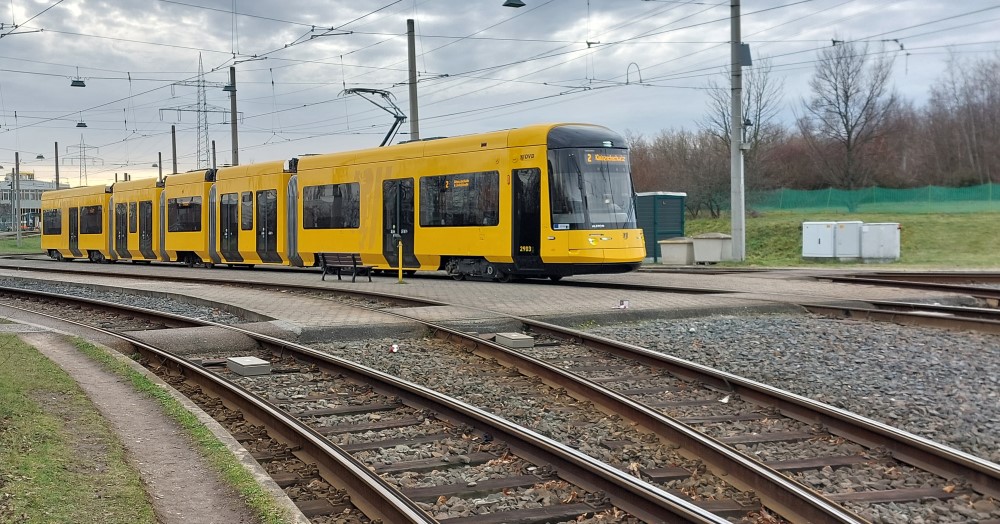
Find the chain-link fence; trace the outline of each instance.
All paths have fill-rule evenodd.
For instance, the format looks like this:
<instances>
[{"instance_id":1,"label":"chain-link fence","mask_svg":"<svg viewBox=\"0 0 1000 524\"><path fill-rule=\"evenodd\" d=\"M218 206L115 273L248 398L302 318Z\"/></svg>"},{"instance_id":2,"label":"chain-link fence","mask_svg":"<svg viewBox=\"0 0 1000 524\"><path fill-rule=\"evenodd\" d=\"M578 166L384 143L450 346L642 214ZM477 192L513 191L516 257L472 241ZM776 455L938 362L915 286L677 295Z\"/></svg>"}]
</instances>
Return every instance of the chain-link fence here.
<instances>
[{"instance_id":1,"label":"chain-link fence","mask_svg":"<svg viewBox=\"0 0 1000 524\"><path fill-rule=\"evenodd\" d=\"M782 189L748 195L748 204L754 210L800 210L840 212L946 213L1000 211L1000 184L984 184L979 186L957 187L924 186L919 188L897 189L874 187L850 191L837 189L805 190Z\"/></svg>"}]
</instances>

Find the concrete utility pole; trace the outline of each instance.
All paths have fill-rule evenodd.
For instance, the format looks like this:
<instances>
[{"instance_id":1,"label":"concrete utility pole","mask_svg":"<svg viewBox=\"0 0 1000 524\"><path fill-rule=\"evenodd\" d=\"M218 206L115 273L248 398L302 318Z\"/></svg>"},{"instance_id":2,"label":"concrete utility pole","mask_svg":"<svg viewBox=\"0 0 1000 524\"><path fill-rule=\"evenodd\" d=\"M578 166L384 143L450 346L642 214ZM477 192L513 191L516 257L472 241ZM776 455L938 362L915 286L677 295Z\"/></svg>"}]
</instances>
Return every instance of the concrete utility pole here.
<instances>
[{"instance_id":1,"label":"concrete utility pole","mask_svg":"<svg viewBox=\"0 0 1000 524\"><path fill-rule=\"evenodd\" d=\"M743 126L742 109L742 74L740 56L741 39L740 20L740 0L731 0L731 140L731 221L732 243L732 258L736 261L745 261L745 210L743 164L742 135Z\"/></svg>"},{"instance_id":2,"label":"concrete utility pole","mask_svg":"<svg viewBox=\"0 0 1000 524\"><path fill-rule=\"evenodd\" d=\"M55 188L56 190L60 189L60 183L59 162L59 151L58 142L55 142Z\"/></svg>"},{"instance_id":3,"label":"concrete utility pole","mask_svg":"<svg viewBox=\"0 0 1000 524\"><path fill-rule=\"evenodd\" d=\"M415 52L415 40L414 19L407 19L408 52L409 78L409 98L410 140L419 140L420 136L419 131L417 94L417 78Z\"/></svg>"},{"instance_id":4,"label":"concrete utility pole","mask_svg":"<svg viewBox=\"0 0 1000 524\"><path fill-rule=\"evenodd\" d=\"M11 185L12 191L12 196L11 200L12 206L12 222L16 232L16 245L20 248L21 240L20 215L21 200L20 195L19 152L15 152L15 166Z\"/></svg>"},{"instance_id":5,"label":"concrete utility pole","mask_svg":"<svg viewBox=\"0 0 1000 524\"><path fill-rule=\"evenodd\" d=\"M236 91L236 79L235 66L230 66L230 85L233 89L230 91L231 113L231 131L232 153L232 165L235 166L239 165L238 154L237 110Z\"/></svg>"},{"instance_id":6,"label":"concrete utility pole","mask_svg":"<svg viewBox=\"0 0 1000 524\"><path fill-rule=\"evenodd\" d=\"M178 169L177 155L176 136L176 132L175 125L172 125L171 128L172 152L173 164L173 168L172 173L177 175Z\"/></svg>"}]
</instances>

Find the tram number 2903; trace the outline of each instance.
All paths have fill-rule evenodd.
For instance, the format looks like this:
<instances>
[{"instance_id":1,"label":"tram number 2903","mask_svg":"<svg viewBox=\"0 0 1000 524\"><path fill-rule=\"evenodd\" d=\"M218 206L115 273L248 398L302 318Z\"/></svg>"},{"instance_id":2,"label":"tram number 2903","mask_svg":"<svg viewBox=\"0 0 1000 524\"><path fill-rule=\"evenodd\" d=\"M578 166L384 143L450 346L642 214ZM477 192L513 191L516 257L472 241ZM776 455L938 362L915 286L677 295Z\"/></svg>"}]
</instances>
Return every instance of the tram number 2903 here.
<instances>
[{"instance_id":1,"label":"tram number 2903","mask_svg":"<svg viewBox=\"0 0 1000 524\"><path fill-rule=\"evenodd\" d=\"M534 250L533 246L529 245L523 245L519 246L519 252L524 253L532 253Z\"/></svg>"}]
</instances>

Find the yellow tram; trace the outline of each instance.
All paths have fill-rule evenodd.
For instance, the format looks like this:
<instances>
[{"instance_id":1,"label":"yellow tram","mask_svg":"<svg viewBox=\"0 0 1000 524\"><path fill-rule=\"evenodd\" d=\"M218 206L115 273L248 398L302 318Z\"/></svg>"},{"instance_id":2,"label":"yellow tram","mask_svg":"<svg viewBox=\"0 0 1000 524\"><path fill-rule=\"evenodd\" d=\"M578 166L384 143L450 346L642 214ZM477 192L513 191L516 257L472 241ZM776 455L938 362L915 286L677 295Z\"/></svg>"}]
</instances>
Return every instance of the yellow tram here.
<instances>
[{"instance_id":1,"label":"yellow tram","mask_svg":"<svg viewBox=\"0 0 1000 524\"><path fill-rule=\"evenodd\" d=\"M364 263L379 269L444 270L455 278L484 277L504 281L514 278L545 277L555 279L574 274L626 272L637 268L645 256L642 231L636 226L634 196L626 146L622 137L602 127L584 124L546 124L473 135L413 141L392 146L171 175L162 182L119 182L109 189L116 219L107 221L109 236L125 248L103 253L104 259L159 260L209 265L243 265L270 264L312 266L320 252L350 252L360 254ZM43 247L53 256L67 257L65 234L48 233L43 219ZM50 192L44 202L58 202L65 209L88 192L83 188ZM155 202L159 191L159 204L152 218L143 218L143 202ZM154 228L148 239L142 236L143 223Z\"/></svg>"}]
</instances>

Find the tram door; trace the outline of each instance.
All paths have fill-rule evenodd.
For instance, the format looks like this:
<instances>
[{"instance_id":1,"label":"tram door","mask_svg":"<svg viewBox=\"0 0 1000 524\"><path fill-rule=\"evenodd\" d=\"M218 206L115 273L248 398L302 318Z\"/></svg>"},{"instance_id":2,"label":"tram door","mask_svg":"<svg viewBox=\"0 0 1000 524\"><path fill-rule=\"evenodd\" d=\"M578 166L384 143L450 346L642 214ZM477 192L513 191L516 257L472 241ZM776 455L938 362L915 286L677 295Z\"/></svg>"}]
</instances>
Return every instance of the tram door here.
<instances>
[{"instance_id":1,"label":"tram door","mask_svg":"<svg viewBox=\"0 0 1000 524\"><path fill-rule=\"evenodd\" d=\"M512 227L512 255L516 267L521 270L540 269L542 265L540 247L541 221L540 210L541 206L540 197L540 170L536 168L513 170Z\"/></svg>"},{"instance_id":2,"label":"tram door","mask_svg":"<svg viewBox=\"0 0 1000 524\"><path fill-rule=\"evenodd\" d=\"M383 253L388 264L393 267L399 267L398 241L402 240L403 246L403 267L419 268L419 263L414 254L414 183L412 178L386 180L383 183Z\"/></svg>"},{"instance_id":3,"label":"tram door","mask_svg":"<svg viewBox=\"0 0 1000 524\"><path fill-rule=\"evenodd\" d=\"M156 258L152 243L153 239L153 210L152 201L140 201L138 207L138 221L139 249L144 259L152 259Z\"/></svg>"},{"instance_id":4,"label":"tram door","mask_svg":"<svg viewBox=\"0 0 1000 524\"><path fill-rule=\"evenodd\" d=\"M239 236L239 196L236 192L221 195L220 210L220 250L223 257L226 261L235 262L242 262L243 259L239 252L238 238Z\"/></svg>"},{"instance_id":5,"label":"tram door","mask_svg":"<svg viewBox=\"0 0 1000 524\"><path fill-rule=\"evenodd\" d=\"M69 249L73 255L78 257L83 255L82 254L79 249L79 207L73 207L69 209Z\"/></svg>"},{"instance_id":6,"label":"tram door","mask_svg":"<svg viewBox=\"0 0 1000 524\"><path fill-rule=\"evenodd\" d=\"M256 251L262 262L281 263L281 258L277 251L277 222L278 218L277 205L277 189L256 191L257 203L257 224Z\"/></svg>"},{"instance_id":7,"label":"tram door","mask_svg":"<svg viewBox=\"0 0 1000 524\"><path fill-rule=\"evenodd\" d=\"M115 212L114 235L115 249L119 258L131 258L128 249L128 203L115 203Z\"/></svg>"}]
</instances>

